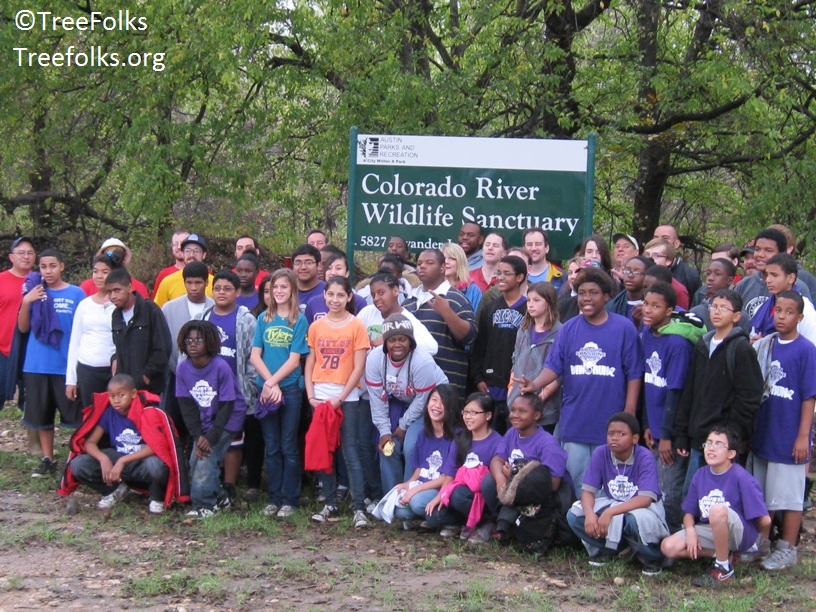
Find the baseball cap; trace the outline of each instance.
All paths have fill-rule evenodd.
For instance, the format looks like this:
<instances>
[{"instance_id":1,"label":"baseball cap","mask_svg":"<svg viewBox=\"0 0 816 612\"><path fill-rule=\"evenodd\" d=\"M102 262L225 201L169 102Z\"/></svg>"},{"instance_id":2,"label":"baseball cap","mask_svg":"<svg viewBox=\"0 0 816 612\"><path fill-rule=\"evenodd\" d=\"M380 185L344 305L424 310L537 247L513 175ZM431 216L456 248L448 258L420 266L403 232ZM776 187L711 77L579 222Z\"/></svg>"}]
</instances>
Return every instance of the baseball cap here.
<instances>
[{"instance_id":1,"label":"baseball cap","mask_svg":"<svg viewBox=\"0 0 816 612\"><path fill-rule=\"evenodd\" d=\"M188 244L196 244L200 246L206 253L207 249L208 251L206 242L203 237L195 233L192 233L182 242L181 247L182 251Z\"/></svg>"},{"instance_id":2,"label":"baseball cap","mask_svg":"<svg viewBox=\"0 0 816 612\"><path fill-rule=\"evenodd\" d=\"M612 244L614 245L619 240L623 238L632 244L639 253L640 249L639 245L636 239L632 236L628 234L622 233L615 233L612 238Z\"/></svg>"}]
</instances>

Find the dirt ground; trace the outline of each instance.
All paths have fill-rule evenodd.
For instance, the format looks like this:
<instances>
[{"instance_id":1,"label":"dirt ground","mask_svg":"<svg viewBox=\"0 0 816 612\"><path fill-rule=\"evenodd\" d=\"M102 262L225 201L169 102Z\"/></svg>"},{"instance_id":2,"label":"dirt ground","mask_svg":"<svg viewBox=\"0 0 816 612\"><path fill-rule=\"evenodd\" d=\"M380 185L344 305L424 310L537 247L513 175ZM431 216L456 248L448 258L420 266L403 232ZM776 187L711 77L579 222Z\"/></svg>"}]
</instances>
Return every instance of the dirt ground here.
<instances>
[{"instance_id":1,"label":"dirt ground","mask_svg":"<svg viewBox=\"0 0 816 612\"><path fill-rule=\"evenodd\" d=\"M305 609L382 610L420 610L551 609L691 607L695 609L766 609L783 605L787 610L812 609L810 602L816 591L814 522L809 518L801 547L803 561L795 571L771 577L754 568L740 568L740 578L726 590L713 594L694 589L689 581L703 566L669 569L656 579L642 578L637 565L618 562L600 570L589 570L582 550L558 551L541 560L493 545L478 547L457 541L444 541L434 534L403 531L380 524L355 532L348 517L324 526L309 525L306 512L290 521L276 521L259 516L262 500L201 523L186 518L182 507L155 518L147 513L144 497L132 495L108 514L96 510L97 494L80 492L66 499L55 495L50 482L32 481L27 475L38 459L25 453L25 432L3 416L0 434L0 610L23 609L256 610Z\"/></svg>"}]
</instances>

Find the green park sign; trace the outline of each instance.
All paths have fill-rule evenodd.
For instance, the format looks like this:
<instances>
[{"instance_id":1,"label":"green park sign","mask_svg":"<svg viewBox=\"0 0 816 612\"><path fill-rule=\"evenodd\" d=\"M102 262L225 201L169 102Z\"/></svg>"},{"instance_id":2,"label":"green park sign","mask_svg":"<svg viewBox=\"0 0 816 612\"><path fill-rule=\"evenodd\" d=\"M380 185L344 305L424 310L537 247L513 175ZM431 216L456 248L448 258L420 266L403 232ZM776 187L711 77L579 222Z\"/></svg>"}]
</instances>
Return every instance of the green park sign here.
<instances>
[{"instance_id":1,"label":"green park sign","mask_svg":"<svg viewBox=\"0 0 816 612\"><path fill-rule=\"evenodd\" d=\"M593 204L595 135L586 140L550 140L367 134L359 134L357 128L351 129L347 251L350 259L357 250L385 252L390 236L401 236L406 240L410 251L417 252L456 240L461 226L469 222L479 223L485 234L494 231L505 236L511 245L520 245L523 231L529 228L540 228L547 232L551 247L550 260L571 258L575 246L591 233Z\"/></svg>"}]
</instances>

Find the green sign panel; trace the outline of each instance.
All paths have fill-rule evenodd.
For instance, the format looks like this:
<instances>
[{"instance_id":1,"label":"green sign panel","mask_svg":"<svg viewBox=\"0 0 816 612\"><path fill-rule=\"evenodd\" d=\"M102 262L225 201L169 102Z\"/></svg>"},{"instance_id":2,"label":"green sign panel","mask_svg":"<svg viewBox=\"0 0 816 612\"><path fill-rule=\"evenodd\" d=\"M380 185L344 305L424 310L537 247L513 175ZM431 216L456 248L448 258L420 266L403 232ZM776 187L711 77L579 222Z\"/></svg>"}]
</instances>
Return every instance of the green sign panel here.
<instances>
[{"instance_id":1,"label":"green sign panel","mask_svg":"<svg viewBox=\"0 0 816 612\"><path fill-rule=\"evenodd\" d=\"M513 245L520 245L523 231L529 228L540 228L547 232L551 244L550 260L570 258L575 246L591 233L594 154L594 137L587 141L437 137L358 134L353 127L351 137L348 250L350 257L356 249L385 252L390 236L402 236L407 242L410 251L417 252L456 240L461 226L469 222L479 223L484 233L499 232Z\"/></svg>"}]
</instances>

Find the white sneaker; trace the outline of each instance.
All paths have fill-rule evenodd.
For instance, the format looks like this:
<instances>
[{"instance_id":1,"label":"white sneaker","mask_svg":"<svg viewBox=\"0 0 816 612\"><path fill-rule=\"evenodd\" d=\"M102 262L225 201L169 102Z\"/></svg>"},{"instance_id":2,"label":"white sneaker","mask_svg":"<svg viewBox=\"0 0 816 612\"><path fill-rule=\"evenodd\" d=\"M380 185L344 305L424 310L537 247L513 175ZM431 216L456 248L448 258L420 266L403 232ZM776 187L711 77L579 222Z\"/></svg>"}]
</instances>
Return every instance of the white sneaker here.
<instances>
[{"instance_id":1,"label":"white sneaker","mask_svg":"<svg viewBox=\"0 0 816 612\"><path fill-rule=\"evenodd\" d=\"M793 566L798 563L798 557L797 548L792 546L787 542L783 540L778 540L774 549L769 557L761 562L762 569L773 571L785 569Z\"/></svg>"},{"instance_id":2,"label":"white sneaker","mask_svg":"<svg viewBox=\"0 0 816 612\"><path fill-rule=\"evenodd\" d=\"M164 502L159 501L151 500L148 509L149 513L154 514L161 514L165 512Z\"/></svg>"},{"instance_id":3,"label":"white sneaker","mask_svg":"<svg viewBox=\"0 0 816 612\"><path fill-rule=\"evenodd\" d=\"M354 511L353 520L353 524L354 528L365 528L369 526L369 521L365 514L365 512L361 510Z\"/></svg>"},{"instance_id":4,"label":"white sneaker","mask_svg":"<svg viewBox=\"0 0 816 612\"><path fill-rule=\"evenodd\" d=\"M215 515L215 511L210 509L204 508L200 508L189 511L186 516L192 518L196 518L203 519L211 517Z\"/></svg>"},{"instance_id":5,"label":"white sneaker","mask_svg":"<svg viewBox=\"0 0 816 612\"><path fill-rule=\"evenodd\" d=\"M96 507L103 510L108 510L112 508L127 495L129 488L125 483L121 483L115 491L101 498Z\"/></svg>"},{"instance_id":6,"label":"white sneaker","mask_svg":"<svg viewBox=\"0 0 816 612\"><path fill-rule=\"evenodd\" d=\"M269 504L261 510L261 515L269 517L273 517L277 515L280 509L276 504Z\"/></svg>"},{"instance_id":7,"label":"white sneaker","mask_svg":"<svg viewBox=\"0 0 816 612\"><path fill-rule=\"evenodd\" d=\"M366 512L373 515L374 511L379 504L380 500L373 500L368 503L366 507Z\"/></svg>"},{"instance_id":8,"label":"white sneaker","mask_svg":"<svg viewBox=\"0 0 816 612\"><path fill-rule=\"evenodd\" d=\"M280 508L276 514L276 517L280 519L284 519L288 518L294 514L295 510L291 505L284 504Z\"/></svg>"}]
</instances>

